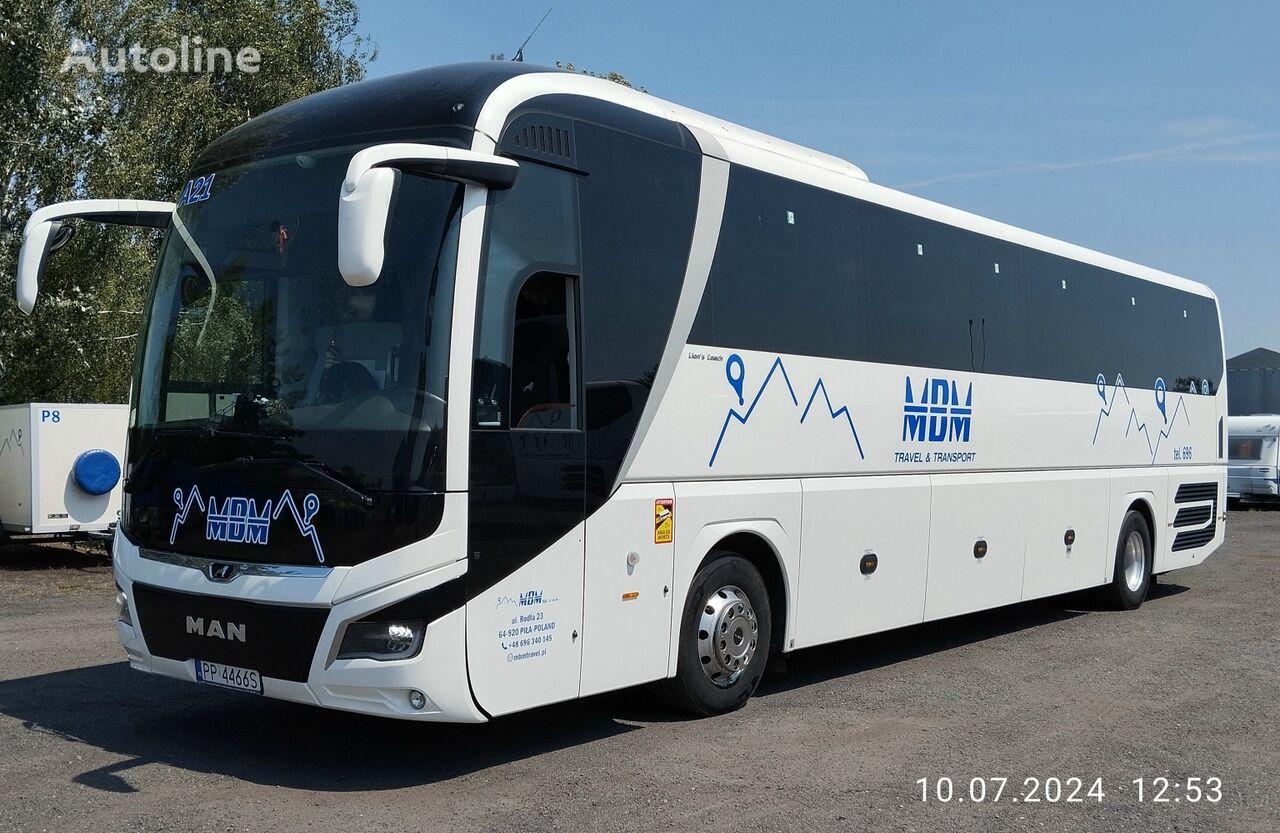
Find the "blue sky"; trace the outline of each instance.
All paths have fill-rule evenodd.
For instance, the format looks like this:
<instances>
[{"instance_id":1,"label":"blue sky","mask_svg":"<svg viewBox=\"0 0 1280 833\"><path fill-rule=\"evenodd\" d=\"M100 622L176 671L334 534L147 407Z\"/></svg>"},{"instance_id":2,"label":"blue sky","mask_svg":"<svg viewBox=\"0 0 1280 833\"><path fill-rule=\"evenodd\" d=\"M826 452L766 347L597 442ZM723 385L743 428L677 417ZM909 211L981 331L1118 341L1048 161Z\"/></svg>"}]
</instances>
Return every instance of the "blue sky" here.
<instances>
[{"instance_id":1,"label":"blue sky","mask_svg":"<svg viewBox=\"0 0 1280 833\"><path fill-rule=\"evenodd\" d=\"M566 61L596 72L618 71L658 96L851 160L879 183L1208 283L1221 298L1229 356L1260 345L1280 350L1280 5L1273 2L919 2L666 2L492 2L444 3L403 0L364 0L362 25L381 51L371 76L505 53L509 57L549 6L556 7L525 52L531 63Z\"/></svg>"}]
</instances>

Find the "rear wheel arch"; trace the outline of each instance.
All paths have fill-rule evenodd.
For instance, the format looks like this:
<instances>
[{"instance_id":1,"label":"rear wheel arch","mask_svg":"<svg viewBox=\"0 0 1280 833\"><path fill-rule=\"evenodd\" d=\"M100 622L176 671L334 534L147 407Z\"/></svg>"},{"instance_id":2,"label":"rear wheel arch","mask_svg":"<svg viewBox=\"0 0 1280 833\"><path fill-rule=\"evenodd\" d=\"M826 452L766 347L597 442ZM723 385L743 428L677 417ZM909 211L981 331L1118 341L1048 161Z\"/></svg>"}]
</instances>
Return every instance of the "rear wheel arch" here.
<instances>
[{"instance_id":1,"label":"rear wheel arch","mask_svg":"<svg viewBox=\"0 0 1280 833\"><path fill-rule=\"evenodd\" d=\"M1146 521L1152 544L1153 554L1158 551L1159 542L1157 526L1155 522L1154 513L1148 495L1134 496L1125 512L1135 511L1142 515Z\"/></svg>"}]
</instances>

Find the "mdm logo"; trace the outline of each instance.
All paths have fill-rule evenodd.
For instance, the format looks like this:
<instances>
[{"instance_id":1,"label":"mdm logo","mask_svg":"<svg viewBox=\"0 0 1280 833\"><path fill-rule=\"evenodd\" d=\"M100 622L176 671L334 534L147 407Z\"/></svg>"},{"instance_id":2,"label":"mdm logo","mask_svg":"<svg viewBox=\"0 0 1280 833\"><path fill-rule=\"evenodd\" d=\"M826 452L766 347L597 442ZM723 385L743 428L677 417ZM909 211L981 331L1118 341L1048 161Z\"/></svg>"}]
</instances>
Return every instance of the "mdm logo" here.
<instances>
[{"instance_id":1,"label":"mdm logo","mask_svg":"<svg viewBox=\"0 0 1280 833\"><path fill-rule=\"evenodd\" d=\"M265 500L260 510L257 500L238 496L225 497L220 504L216 497L204 498L195 485L185 495L181 488L175 489L173 494L176 510L169 544L174 545L178 531L185 523L194 506L205 514L205 537L207 541L268 546L271 525L287 508L295 523L299 533L311 541L319 564L326 560L313 520L320 508L319 498L314 494L305 495L300 509L289 490L284 490L278 499Z\"/></svg>"},{"instance_id":2,"label":"mdm logo","mask_svg":"<svg viewBox=\"0 0 1280 833\"><path fill-rule=\"evenodd\" d=\"M933 443L950 442L968 443L970 439L972 412L972 383L968 384L962 399L960 393L960 386L955 379L935 378L926 378L918 389L918 398L909 375L905 380L902 440Z\"/></svg>"}]
</instances>

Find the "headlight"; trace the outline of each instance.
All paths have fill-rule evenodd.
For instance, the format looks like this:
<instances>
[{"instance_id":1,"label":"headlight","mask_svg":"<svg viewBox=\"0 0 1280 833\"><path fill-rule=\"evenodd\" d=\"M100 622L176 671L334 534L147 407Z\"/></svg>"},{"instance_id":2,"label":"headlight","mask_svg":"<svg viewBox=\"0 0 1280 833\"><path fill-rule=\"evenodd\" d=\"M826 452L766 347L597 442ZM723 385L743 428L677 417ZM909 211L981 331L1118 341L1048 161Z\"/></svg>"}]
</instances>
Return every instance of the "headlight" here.
<instances>
[{"instance_id":1,"label":"headlight","mask_svg":"<svg viewBox=\"0 0 1280 833\"><path fill-rule=\"evenodd\" d=\"M133 624L127 595L117 582L115 600L117 621L128 625L132 628Z\"/></svg>"},{"instance_id":2,"label":"headlight","mask_svg":"<svg viewBox=\"0 0 1280 833\"><path fill-rule=\"evenodd\" d=\"M422 645L425 629L424 621L394 622L370 622L362 621L349 624L344 634L337 658L344 659L368 658L378 660L395 660L412 658L417 655Z\"/></svg>"}]
</instances>

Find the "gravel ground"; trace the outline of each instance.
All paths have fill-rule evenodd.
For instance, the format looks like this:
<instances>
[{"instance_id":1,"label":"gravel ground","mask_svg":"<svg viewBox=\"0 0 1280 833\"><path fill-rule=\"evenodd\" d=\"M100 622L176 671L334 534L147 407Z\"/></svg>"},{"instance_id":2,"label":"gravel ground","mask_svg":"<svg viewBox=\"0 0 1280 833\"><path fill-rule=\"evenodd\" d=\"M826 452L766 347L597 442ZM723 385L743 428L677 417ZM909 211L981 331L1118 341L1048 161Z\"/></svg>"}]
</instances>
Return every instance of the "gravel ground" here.
<instances>
[{"instance_id":1,"label":"gravel ground","mask_svg":"<svg viewBox=\"0 0 1280 833\"><path fill-rule=\"evenodd\" d=\"M110 570L103 557L46 546L0 551L0 830L360 831L365 830L764 830L1273 831L1280 829L1280 713L1276 600L1280 593L1280 512L1232 512L1225 546L1203 566L1163 576L1147 604L1135 613L1097 612L1075 596L1018 606L794 654L787 674L769 676L745 711L703 722L672 719L641 692L620 693L519 715L479 727L401 724L221 692L130 671L113 639ZM1221 778L1223 799L1216 804L1175 801L1138 803L1132 778ZM1103 779L1104 801L1027 803L1024 778ZM918 778L953 777L958 800L921 802ZM973 803L967 790L972 777L1009 779L1001 801Z\"/></svg>"}]
</instances>

